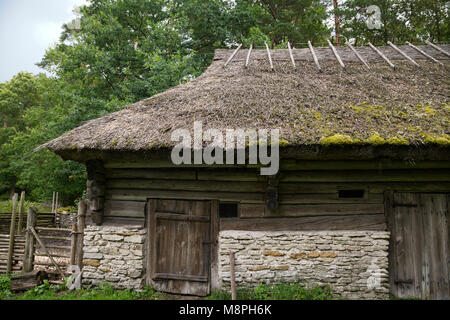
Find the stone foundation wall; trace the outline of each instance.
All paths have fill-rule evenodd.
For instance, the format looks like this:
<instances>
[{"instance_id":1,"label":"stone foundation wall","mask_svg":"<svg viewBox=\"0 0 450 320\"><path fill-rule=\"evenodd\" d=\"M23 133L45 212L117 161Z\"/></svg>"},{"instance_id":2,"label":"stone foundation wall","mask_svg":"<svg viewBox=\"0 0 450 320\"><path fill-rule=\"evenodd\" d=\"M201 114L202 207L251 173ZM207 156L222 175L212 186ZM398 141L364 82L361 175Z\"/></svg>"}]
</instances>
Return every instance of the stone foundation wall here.
<instances>
[{"instance_id":1,"label":"stone foundation wall","mask_svg":"<svg viewBox=\"0 0 450 320\"><path fill-rule=\"evenodd\" d=\"M144 243L146 235L145 229L133 227L102 227L88 226L85 230L84 241L83 280L82 284L86 286L93 285L95 286L104 283L110 283L114 288L121 289L128 288L138 290L144 287Z\"/></svg>"},{"instance_id":2,"label":"stone foundation wall","mask_svg":"<svg viewBox=\"0 0 450 320\"><path fill-rule=\"evenodd\" d=\"M237 287L253 287L263 283L275 283L299 281L307 287L329 285L337 296L350 299L385 299L389 297L388 254L389 232L347 231L299 232L259 232L237 231L221 231L219 242L219 277L221 287L229 289L230 282L229 251L235 252L235 274Z\"/></svg>"}]
</instances>

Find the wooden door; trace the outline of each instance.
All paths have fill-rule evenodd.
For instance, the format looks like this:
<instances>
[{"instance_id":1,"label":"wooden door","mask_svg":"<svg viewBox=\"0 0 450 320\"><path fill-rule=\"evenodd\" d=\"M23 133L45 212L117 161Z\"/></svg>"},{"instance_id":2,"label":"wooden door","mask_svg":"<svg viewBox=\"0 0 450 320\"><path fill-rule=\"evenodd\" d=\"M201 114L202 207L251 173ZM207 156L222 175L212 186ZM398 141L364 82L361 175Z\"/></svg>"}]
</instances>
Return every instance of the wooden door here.
<instances>
[{"instance_id":1,"label":"wooden door","mask_svg":"<svg viewBox=\"0 0 450 320\"><path fill-rule=\"evenodd\" d=\"M147 203L149 240L147 270L147 283L152 285L158 291L176 294L204 296L209 295L211 286L211 260L215 250L215 235L216 208L215 201L169 200L153 199Z\"/></svg>"},{"instance_id":2,"label":"wooden door","mask_svg":"<svg viewBox=\"0 0 450 320\"><path fill-rule=\"evenodd\" d=\"M449 243L448 202L446 194L406 193L394 193L390 200L390 208L387 207L389 226L391 232L390 263L391 291L395 296L405 298L413 297L425 299L449 299Z\"/></svg>"}]
</instances>

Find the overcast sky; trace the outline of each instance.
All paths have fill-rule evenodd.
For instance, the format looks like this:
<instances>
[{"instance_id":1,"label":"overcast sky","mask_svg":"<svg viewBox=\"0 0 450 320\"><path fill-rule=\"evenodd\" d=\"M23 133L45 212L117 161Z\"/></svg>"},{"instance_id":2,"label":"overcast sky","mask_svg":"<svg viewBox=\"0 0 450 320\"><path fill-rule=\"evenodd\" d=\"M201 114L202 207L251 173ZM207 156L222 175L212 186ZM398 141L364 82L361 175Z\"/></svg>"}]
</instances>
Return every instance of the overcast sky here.
<instances>
[{"instance_id":1,"label":"overcast sky","mask_svg":"<svg viewBox=\"0 0 450 320\"><path fill-rule=\"evenodd\" d=\"M34 73L44 72L34 64L40 62L47 48L53 44L56 43L62 30L61 26L66 23L72 20L75 16L72 11L75 5L83 5L87 0L0 0L0 82L7 81L20 71L26 71Z\"/></svg>"}]
</instances>

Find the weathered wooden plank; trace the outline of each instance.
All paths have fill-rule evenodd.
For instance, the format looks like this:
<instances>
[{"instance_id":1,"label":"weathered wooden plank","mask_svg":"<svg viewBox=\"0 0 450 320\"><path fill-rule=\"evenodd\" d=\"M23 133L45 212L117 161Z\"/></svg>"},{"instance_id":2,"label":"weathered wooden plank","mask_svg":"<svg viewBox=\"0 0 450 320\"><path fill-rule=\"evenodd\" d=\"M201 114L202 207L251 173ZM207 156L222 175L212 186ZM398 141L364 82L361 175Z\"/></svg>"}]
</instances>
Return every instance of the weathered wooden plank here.
<instances>
[{"instance_id":1,"label":"weathered wooden plank","mask_svg":"<svg viewBox=\"0 0 450 320\"><path fill-rule=\"evenodd\" d=\"M406 183L396 182L394 183L280 183L279 188L280 193L333 193L340 189L361 189L368 188L370 193L383 193L390 190L409 192L448 192L450 189L450 182L434 182L422 183L410 182Z\"/></svg>"},{"instance_id":2,"label":"weathered wooden plank","mask_svg":"<svg viewBox=\"0 0 450 320\"><path fill-rule=\"evenodd\" d=\"M298 70L297 69L295 61L293 54L293 51L289 42L288 43L288 49L291 61L291 62L293 65L294 70Z\"/></svg>"},{"instance_id":3,"label":"weathered wooden plank","mask_svg":"<svg viewBox=\"0 0 450 320\"><path fill-rule=\"evenodd\" d=\"M323 216L338 215L377 214L384 213L384 204L368 204L362 203L360 204L338 204L340 205L332 204L298 205L280 205L278 209L274 210L265 210L265 217L288 217L311 216Z\"/></svg>"},{"instance_id":4,"label":"weathered wooden plank","mask_svg":"<svg viewBox=\"0 0 450 320\"><path fill-rule=\"evenodd\" d=\"M281 175L280 182L364 182L402 182L409 181L414 182L425 181L438 181L445 182L450 181L450 170L446 169L437 170L427 169L421 170L401 170L365 171L295 171L284 174Z\"/></svg>"},{"instance_id":5,"label":"weathered wooden plank","mask_svg":"<svg viewBox=\"0 0 450 320\"><path fill-rule=\"evenodd\" d=\"M384 199L383 194L379 193L369 193L367 198L355 199L350 198L348 199L338 199L338 192L334 193L325 193L307 194L309 193L301 194L280 194L279 199L280 204L322 204L326 203L330 204L332 203L336 204L355 203L370 203L379 204L383 203Z\"/></svg>"},{"instance_id":6,"label":"weathered wooden plank","mask_svg":"<svg viewBox=\"0 0 450 320\"><path fill-rule=\"evenodd\" d=\"M323 160L319 161L313 161L289 159L281 159L280 164L281 170L365 170L398 169L415 169L450 168L450 163L447 161L419 161L415 162L401 161L397 161L386 159L375 161L327 161ZM200 170L204 168L211 168L211 166L203 165L181 166L176 166L169 160L152 160L136 162L109 162L105 163L105 168L110 169L154 169L167 168L184 170L196 168ZM249 168L254 171L255 166L223 165L225 166L215 166L218 168Z\"/></svg>"},{"instance_id":7,"label":"weathered wooden plank","mask_svg":"<svg viewBox=\"0 0 450 320\"><path fill-rule=\"evenodd\" d=\"M128 179L112 179L106 181L106 187L114 189L144 189L171 190L194 191L225 192L260 192L265 191L266 185L265 183L255 182L219 182L221 183L202 181L190 181L180 180L174 181L164 180Z\"/></svg>"},{"instance_id":8,"label":"weathered wooden plank","mask_svg":"<svg viewBox=\"0 0 450 320\"><path fill-rule=\"evenodd\" d=\"M138 218L144 218L145 212L145 208L146 202L128 201L120 201L106 200L105 203L105 210L104 215L107 216L123 217Z\"/></svg>"},{"instance_id":9,"label":"weathered wooden plank","mask_svg":"<svg viewBox=\"0 0 450 320\"><path fill-rule=\"evenodd\" d=\"M252 54L253 44L251 44L249 49L248 52L245 65L245 68L248 68L250 60L251 52Z\"/></svg>"},{"instance_id":10,"label":"weathered wooden plank","mask_svg":"<svg viewBox=\"0 0 450 320\"><path fill-rule=\"evenodd\" d=\"M336 216L303 217L295 218L289 218L235 219L220 219L220 231L231 230L262 231L312 231L359 230L373 230L382 231L386 230L386 224L384 214L375 214L373 215L358 215Z\"/></svg>"},{"instance_id":11,"label":"weathered wooden plank","mask_svg":"<svg viewBox=\"0 0 450 320\"><path fill-rule=\"evenodd\" d=\"M266 205L264 204L240 204L239 207L239 217L242 218L260 218L264 217L265 213Z\"/></svg>"},{"instance_id":12,"label":"weathered wooden plank","mask_svg":"<svg viewBox=\"0 0 450 320\"><path fill-rule=\"evenodd\" d=\"M149 198L183 199L200 200L215 200L217 199L223 201L239 201L264 202L264 195L262 192L258 193L244 192L212 192L204 191L200 192L194 191L180 191L172 190L173 191L162 190L127 189L106 189L106 200L138 201L145 201Z\"/></svg>"},{"instance_id":13,"label":"weathered wooden plank","mask_svg":"<svg viewBox=\"0 0 450 320\"><path fill-rule=\"evenodd\" d=\"M149 169L106 169L106 177L109 179L134 179L132 178L141 179L156 179L179 180L196 180L196 174L195 169L175 169L177 170L171 169L165 170L157 169L153 169L147 168Z\"/></svg>"}]
</instances>

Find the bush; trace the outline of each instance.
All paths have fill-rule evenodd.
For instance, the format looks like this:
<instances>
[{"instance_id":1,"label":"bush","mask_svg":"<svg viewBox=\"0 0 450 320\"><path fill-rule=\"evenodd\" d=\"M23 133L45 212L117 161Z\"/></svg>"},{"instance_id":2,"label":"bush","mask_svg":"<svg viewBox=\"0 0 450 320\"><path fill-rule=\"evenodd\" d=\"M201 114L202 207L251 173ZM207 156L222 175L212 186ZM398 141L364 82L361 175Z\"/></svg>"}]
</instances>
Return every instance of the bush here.
<instances>
[{"instance_id":1,"label":"bush","mask_svg":"<svg viewBox=\"0 0 450 320\"><path fill-rule=\"evenodd\" d=\"M13 295L10 290L10 278L6 276L0 276L0 300L3 300L12 298Z\"/></svg>"},{"instance_id":2,"label":"bush","mask_svg":"<svg viewBox=\"0 0 450 320\"><path fill-rule=\"evenodd\" d=\"M330 287L321 287L317 286L311 289L304 288L298 283L288 283L284 284L280 284L272 286L261 284L257 288L251 289L237 290L236 294L238 300L332 300L334 299L332 291ZM226 291L215 291L206 299L213 300L231 300L231 294Z\"/></svg>"}]
</instances>

